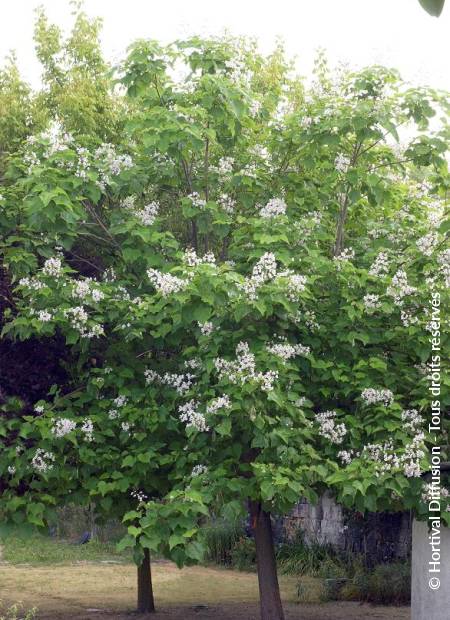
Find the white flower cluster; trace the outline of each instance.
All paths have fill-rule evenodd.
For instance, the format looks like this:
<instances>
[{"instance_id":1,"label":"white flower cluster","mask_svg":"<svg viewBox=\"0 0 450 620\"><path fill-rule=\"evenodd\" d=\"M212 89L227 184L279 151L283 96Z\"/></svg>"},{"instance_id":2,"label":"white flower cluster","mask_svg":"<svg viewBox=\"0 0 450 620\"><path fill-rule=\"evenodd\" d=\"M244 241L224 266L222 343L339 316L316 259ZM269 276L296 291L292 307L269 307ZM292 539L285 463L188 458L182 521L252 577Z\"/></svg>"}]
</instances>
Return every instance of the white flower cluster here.
<instances>
[{"instance_id":1,"label":"white flower cluster","mask_svg":"<svg viewBox=\"0 0 450 620\"><path fill-rule=\"evenodd\" d=\"M142 225L147 226L153 225L158 215L159 211L159 204L153 201L139 209L135 210L134 213L135 217L140 221Z\"/></svg>"},{"instance_id":2,"label":"white flower cluster","mask_svg":"<svg viewBox=\"0 0 450 620\"><path fill-rule=\"evenodd\" d=\"M77 161L74 174L79 178L85 180L88 178L88 171L90 167L90 154L87 148L81 147L76 148L77 157Z\"/></svg>"},{"instance_id":3,"label":"white flower cluster","mask_svg":"<svg viewBox=\"0 0 450 620\"><path fill-rule=\"evenodd\" d=\"M157 202L153 201L142 207L136 207L136 196L132 195L122 200L120 206L127 210L131 213L139 220L142 225L148 226L152 226L158 215L160 207Z\"/></svg>"},{"instance_id":4,"label":"white flower cluster","mask_svg":"<svg viewBox=\"0 0 450 620\"><path fill-rule=\"evenodd\" d=\"M120 415L120 414L117 408L119 408L123 407L127 404L128 400L126 396L122 395L120 395L113 400L114 408L111 408L108 412L108 416L110 420L117 419Z\"/></svg>"},{"instance_id":5,"label":"white flower cluster","mask_svg":"<svg viewBox=\"0 0 450 620\"><path fill-rule=\"evenodd\" d=\"M51 312L46 310L40 310L37 317L39 321L44 322L50 322L53 316Z\"/></svg>"},{"instance_id":6,"label":"white flower cluster","mask_svg":"<svg viewBox=\"0 0 450 620\"><path fill-rule=\"evenodd\" d=\"M232 197L227 194L223 193L219 197L217 201L220 207L227 213L231 215L235 210L236 206L236 202Z\"/></svg>"},{"instance_id":7,"label":"white flower cluster","mask_svg":"<svg viewBox=\"0 0 450 620\"><path fill-rule=\"evenodd\" d=\"M338 458L340 459L342 463L347 465L351 463L353 459L354 454L354 450L342 450L337 453Z\"/></svg>"},{"instance_id":8,"label":"white flower cluster","mask_svg":"<svg viewBox=\"0 0 450 620\"><path fill-rule=\"evenodd\" d=\"M192 193L188 195L188 197L194 207L200 210L204 209L206 205L206 200L201 198L198 192L192 192Z\"/></svg>"},{"instance_id":9,"label":"white flower cluster","mask_svg":"<svg viewBox=\"0 0 450 620\"><path fill-rule=\"evenodd\" d=\"M96 149L94 156L98 162L100 169L98 185L104 192L107 185L110 185L111 181L110 177L119 175L122 171L133 167L133 162L131 156L127 155L120 155L116 153L115 147L111 144L105 143Z\"/></svg>"},{"instance_id":10,"label":"white flower cluster","mask_svg":"<svg viewBox=\"0 0 450 620\"><path fill-rule=\"evenodd\" d=\"M178 407L180 421L185 422L187 429L191 427L195 429L200 432L204 432L209 430L205 417L202 413L198 412L199 403L195 400L191 400L186 403Z\"/></svg>"},{"instance_id":11,"label":"white flower cluster","mask_svg":"<svg viewBox=\"0 0 450 620\"><path fill-rule=\"evenodd\" d=\"M335 444L341 444L347 432L347 429L343 423L336 423L336 411L326 411L315 414L315 420L319 427L319 434Z\"/></svg>"},{"instance_id":12,"label":"white flower cluster","mask_svg":"<svg viewBox=\"0 0 450 620\"><path fill-rule=\"evenodd\" d=\"M336 156L334 163L336 170L341 173L345 173L346 172L348 168L350 163L350 159L346 156L341 153Z\"/></svg>"},{"instance_id":13,"label":"white flower cluster","mask_svg":"<svg viewBox=\"0 0 450 620\"><path fill-rule=\"evenodd\" d=\"M60 121L56 118L51 124L47 130L41 134L41 138L49 142L49 144L43 156L47 159L57 153L67 150L68 146L73 142L73 138L71 134L64 131L63 127ZM32 139L28 142L32 143Z\"/></svg>"},{"instance_id":14,"label":"white flower cluster","mask_svg":"<svg viewBox=\"0 0 450 620\"><path fill-rule=\"evenodd\" d=\"M231 175L232 175L233 171L233 167L235 162L232 157L224 157L219 160L216 170L218 174L222 181L228 180Z\"/></svg>"},{"instance_id":15,"label":"white flower cluster","mask_svg":"<svg viewBox=\"0 0 450 620\"><path fill-rule=\"evenodd\" d=\"M44 412L44 406L42 405L35 405L34 410L36 413L40 414Z\"/></svg>"},{"instance_id":16,"label":"white flower cluster","mask_svg":"<svg viewBox=\"0 0 450 620\"><path fill-rule=\"evenodd\" d=\"M389 262L387 254L384 252L380 252L375 259L371 266L369 270L369 274L376 277L388 274L389 268Z\"/></svg>"},{"instance_id":17,"label":"white flower cluster","mask_svg":"<svg viewBox=\"0 0 450 620\"><path fill-rule=\"evenodd\" d=\"M211 401L207 406L206 410L208 414L214 414L221 409L228 409L231 407L231 403L230 399L227 395L223 395Z\"/></svg>"},{"instance_id":18,"label":"white flower cluster","mask_svg":"<svg viewBox=\"0 0 450 620\"><path fill-rule=\"evenodd\" d=\"M352 260L355 258L355 251L351 248L346 248L338 255L333 257L334 262L335 261L338 268L339 269L341 268L343 264Z\"/></svg>"},{"instance_id":19,"label":"white flower cluster","mask_svg":"<svg viewBox=\"0 0 450 620\"><path fill-rule=\"evenodd\" d=\"M265 219L271 219L286 214L287 205L283 199L279 198L272 198L266 205L261 208L259 212L261 217Z\"/></svg>"},{"instance_id":20,"label":"white flower cluster","mask_svg":"<svg viewBox=\"0 0 450 620\"><path fill-rule=\"evenodd\" d=\"M277 270L276 259L273 253L268 252L263 254L256 264L254 265L251 276L246 278L244 283L241 286L242 290L247 294L250 300L256 300L258 296L257 293L259 288L265 283L273 279L277 274Z\"/></svg>"},{"instance_id":21,"label":"white flower cluster","mask_svg":"<svg viewBox=\"0 0 450 620\"><path fill-rule=\"evenodd\" d=\"M198 322L198 325L203 336L208 336L214 331L214 327L213 323L208 321L203 323Z\"/></svg>"},{"instance_id":22,"label":"white flower cluster","mask_svg":"<svg viewBox=\"0 0 450 620\"><path fill-rule=\"evenodd\" d=\"M196 370L200 369L202 365L200 360L196 358L192 358L192 359L185 360L184 365L185 367L189 369Z\"/></svg>"},{"instance_id":23,"label":"white flower cluster","mask_svg":"<svg viewBox=\"0 0 450 620\"><path fill-rule=\"evenodd\" d=\"M52 277L57 278L61 275L62 271L62 262L60 257L51 257L45 261L44 265L42 269L43 274Z\"/></svg>"},{"instance_id":24,"label":"white flower cluster","mask_svg":"<svg viewBox=\"0 0 450 620\"><path fill-rule=\"evenodd\" d=\"M15 475L16 471L16 467L12 465L9 465L7 469L8 473L12 476Z\"/></svg>"},{"instance_id":25,"label":"white flower cluster","mask_svg":"<svg viewBox=\"0 0 450 620\"><path fill-rule=\"evenodd\" d=\"M380 403L387 407L393 402L394 396L392 392L388 389L383 389L365 388L361 394L361 398L362 398L366 405L370 405Z\"/></svg>"},{"instance_id":26,"label":"white flower cluster","mask_svg":"<svg viewBox=\"0 0 450 620\"><path fill-rule=\"evenodd\" d=\"M84 435L86 441L88 442L92 442L93 440L93 433L94 429L92 420L88 418L82 423L81 430Z\"/></svg>"},{"instance_id":27,"label":"white flower cluster","mask_svg":"<svg viewBox=\"0 0 450 620\"><path fill-rule=\"evenodd\" d=\"M26 277L19 279L19 285L27 288L33 291L35 291L40 290L46 286L42 281L37 278L33 278Z\"/></svg>"},{"instance_id":28,"label":"white flower cluster","mask_svg":"<svg viewBox=\"0 0 450 620\"><path fill-rule=\"evenodd\" d=\"M310 347L305 346L300 344L293 345L286 343L270 343L266 348L268 352L281 358L285 361L297 356L306 356L310 354Z\"/></svg>"},{"instance_id":29,"label":"white flower cluster","mask_svg":"<svg viewBox=\"0 0 450 620\"><path fill-rule=\"evenodd\" d=\"M57 438L61 438L73 431L76 427L76 421L66 418L60 418L55 420L53 425L51 429L52 434Z\"/></svg>"},{"instance_id":30,"label":"white flower cluster","mask_svg":"<svg viewBox=\"0 0 450 620\"><path fill-rule=\"evenodd\" d=\"M183 258L183 263L189 267L195 267L201 264L207 264L216 265L216 260L214 254L211 252L206 253L201 257L197 255L196 251L192 248L189 248L184 251Z\"/></svg>"},{"instance_id":31,"label":"white flower cluster","mask_svg":"<svg viewBox=\"0 0 450 620\"><path fill-rule=\"evenodd\" d=\"M287 291L287 295L289 300L293 302L298 302L300 298L300 294L305 290L307 278L305 276L297 274L288 274Z\"/></svg>"},{"instance_id":32,"label":"white flower cluster","mask_svg":"<svg viewBox=\"0 0 450 620\"><path fill-rule=\"evenodd\" d=\"M195 466L194 466L191 473L191 477L198 477L198 476L206 474L208 472L208 468L205 465L199 464Z\"/></svg>"},{"instance_id":33,"label":"white flower cluster","mask_svg":"<svg viewBox=\"0 0 450 620\"><path fill-rule=\"evenodd\" d=\"M440 253L437 258L437 261L440 266L440 272L444 279L446 288L450 288L450 249L447 249Z\"/></svg>"},{"instance_id":34,"label":"white flower cluster","mask_svg":"<svg viewBox=\"0 0 450 620\"><path fill-rule=\"evenodd\" d=\"M413 315L412 312L401 309L400 314L400 318L403 325L403 326L408 327L419 323L419 317Z\"/></svg>"},{"instance_id":35,"label":"white flower cluster","mask_svg":"<svg viewBox=\"0 0 450 620\"><path fill-rule=\"evenodd\" d=\"M424 422L424 418L419 414L417 410L413 409L409 410L403 410L402 415L403 429L409 431L413 432L417 432L421 427Z\"/></svg>"},{"instance_id":36,"label":"white flower cluster","mask_svg":"<svg viewBox=\"0 0 450 620\"><path fill-rule=\"evenodd\" d=\"M131 491L130 496L137 500L139 504L145 503L148 499L148 496L142 491L138 490L135 490Z\"/></svg>"},{"instance_id":37,"label":"white flower cluster","mask_svg":"<svg viewBox=\"0 0 450 620\"><path fill-rule=\"evenodd\" d=\"M144 374L147 385L152 385L156 383L159 383L175 389L179 395L184 395L192 386L195 379L195 375L188 373L183 373L179 374L175 373L167 373L161 375L152 369L146 369Z\"/></svg>"},{"instance_id":38,"label":"white flower cluster","mask_svg":"<svg viewBox=\"0 0 450 620\"><path fill-rule=\"evenodd\" d=\"M87 326L88 315L83 306L79 306L66 309L63 312L64 317L69 319L72 328L78 331L83 338L91 338L98 337L104 334L104 329L102 325L98 324L93 325L89 330Z\"/></svg>"},{"instance_id":39,"label":"white flower cluster","mask_svg":"<svg viewBox=\"0 0 450 620\"><path fill-rule=\"evenodd\" d=\"M161 295L165 297L183 290L189 285L189 281L170 274L161 272L152 268L147 270L147 274L152 284Z\"/></svg>"},{"instance_id":40,"label":"white flower cluster","mask_svg":"<svg viewBox=\"0 0 450 620\"><path fill-rule=\"evenodd\" d=\"M411 442L405 446L404 454L397 454L391 441L383 444L369 444L363 447L362 456L376 464L376 475L379 476L394 470L403 470L405 477L421 477L420 461L425 457L425 452L423 449L424 433L418 432L413 438Z\"/></svg>"},{"instance_id":41,"label":"white flower cluster","mask_svg":"<svg viewBox=\"0 0 450 620\"><path fill-rule=\"evenodd\" d=\"M31 461L31 465L36 472L45 474L52 469L54 464L55 458L54 454L46 451L38 447Z\"/></svg>"},{"instance_id":42,"label":"white flower cluster","mask_svg":"<svg viewBox=\"0 0 450 620\"><path fill-rule=\"evenodd\" d=\"M364 306L367 311L372 311L377 309L381 307L381 304L379 295L373 294L366 294L363 299Z\"/></svg>"},{"instance_id":43,"label":"white flower cluster","mask_svg":"<svg viewBox=\"0 0 450 620\"><path fill-rule=\"evenodd\" d=\"M81 299L85 299L91 297L92 301L97 302L101 301L104 297L104 293L98 288L94 288L93 281L90 277L85 279L77 281L72 290L72 297Z\"/></svg>"},{"instance_id":44,"label":"white flower cluster","mask_svg":"<svg viewBox=\"0 0 450 620\"><path fill-rule=\"evenodd\" d=\"M388 295L392 296L397 305L403 305L403 298L416 292L416 288L408 285L407 276L406 271L399 269L393 277L391 283L388 287L386 291Z\"/></svg>"},{"instance_id":45,"label":"white flower cluster","mask_svg":"<svg viewBox=\"0 0 450 620\"><path fill-rule=\"evenodd\" d=\"M416 243L419 250L423 254L428 257L432 255L435 248L438 245L439 241L438 235L434 232L430 232L424 236L419 239Z\"/></svg>"},{"instance_id":46,"label":"white flower cluster","mask_svg":"<svg viewBox=\"0 0 450 620\"><path fill-rule=\"evenodd\" d=\"M236 348L236 360L229 361L222 358L215 358L214 364L220 380L225 378L232 383L237 384L243 384L250 381L253 381L260 384L261 390L268 392L273 391L274 383L278 378L278 371L256 372L255 358L254 354L250 352L249 346L247 342L240 342Z\"/></svg>"}]
</instances>

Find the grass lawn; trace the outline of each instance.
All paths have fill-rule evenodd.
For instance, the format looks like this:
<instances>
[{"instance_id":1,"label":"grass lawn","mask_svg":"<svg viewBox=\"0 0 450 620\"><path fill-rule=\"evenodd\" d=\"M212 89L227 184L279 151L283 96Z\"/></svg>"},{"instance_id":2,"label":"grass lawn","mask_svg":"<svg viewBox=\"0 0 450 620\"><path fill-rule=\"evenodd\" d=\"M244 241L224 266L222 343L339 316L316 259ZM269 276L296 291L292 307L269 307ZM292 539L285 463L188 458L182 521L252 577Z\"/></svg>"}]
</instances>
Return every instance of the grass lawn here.
<instances>
[{"instance_id":1,"label":"grass lawn","mask_svg":"<svg viewBox=\"0 0 450 620\"><path fill-rule=\"evenodd\" d=\"M36 618L44 620L59 620L65 618L80 620L132 619L136 595L136 568L125 555L115 553L112 546L94 543L78 546L34 536L24 539L11 537L3 538L2 561L0 568L0 596L4 606L21 601L26 609L38 607ZM201 566L179 570L171 563L157 560L153 565L154 590L158 613L150 617L156 620L188 620L192 618L200 620L253 620L258 618L258 586L255 574ZM282 576L281 581L282 596L285 603L287 620L320 620L406 620L409 616L409 608L372 607L355 603L297 603L297 578ZM304 583L312 601L320 595L320 581L308 578Z\"/></svg>"}]
</instances>

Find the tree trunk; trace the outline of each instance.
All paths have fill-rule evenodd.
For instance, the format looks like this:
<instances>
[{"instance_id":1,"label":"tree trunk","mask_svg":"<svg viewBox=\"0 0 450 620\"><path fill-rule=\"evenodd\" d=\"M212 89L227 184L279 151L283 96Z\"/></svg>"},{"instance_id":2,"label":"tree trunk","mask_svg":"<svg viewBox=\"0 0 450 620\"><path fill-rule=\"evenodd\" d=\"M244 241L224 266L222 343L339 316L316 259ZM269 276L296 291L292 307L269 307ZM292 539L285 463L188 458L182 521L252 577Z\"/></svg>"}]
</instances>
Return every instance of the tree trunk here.
<instances>
[{"instance_id":1,"label":"tree trunk","mask_svg":"<svg viewBox=\"0 0 450 620\"><path fill-rule=\"evenodd\" d=\"M284 620L284 615L280 595L274 546L271 520L270 513L263 510L259 502L250 501L250 513L255 540L258 576L260 599L261 620Z\"/></svg>"},{"instance_id":2,"label":"tree trunk","mask_svg":"<svg viewBox=\"0 0 450 620\"><path fill-rule=\"evenodd\" d=\"M151 613L155 612L154 600L153 595L151 573L150 554L148 549L144 549L144 558L142 564L137 568L138 594L138 613Z\"/></svg>"}]
</instances>

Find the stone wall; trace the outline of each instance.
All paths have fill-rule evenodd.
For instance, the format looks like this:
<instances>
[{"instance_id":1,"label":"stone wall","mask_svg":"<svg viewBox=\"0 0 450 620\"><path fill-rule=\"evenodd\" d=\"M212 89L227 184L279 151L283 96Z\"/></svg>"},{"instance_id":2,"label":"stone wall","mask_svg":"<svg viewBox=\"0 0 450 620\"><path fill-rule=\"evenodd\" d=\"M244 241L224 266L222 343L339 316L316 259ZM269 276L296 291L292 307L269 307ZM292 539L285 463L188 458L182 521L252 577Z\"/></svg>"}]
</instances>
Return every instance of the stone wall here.
<instances>
[{"instance_id":1,"label":"stone wall","mask_svg":"<svg viewBox=\"0 0 450 620\"><path fill-rule=\"evenodd\" d=\"M366 515L356 512L348 511L336 503L330 493L326 492L319 500L316 505L312 505L305 500L300 501L294 509L283 521L285 537L292 539L300 528L307 543L316 542L323 544L329 544L337 550L363 556L367 565L410 557L411 548L411 517L409 512L397 513L370 513Z\"/></svg>"}]
</instances>

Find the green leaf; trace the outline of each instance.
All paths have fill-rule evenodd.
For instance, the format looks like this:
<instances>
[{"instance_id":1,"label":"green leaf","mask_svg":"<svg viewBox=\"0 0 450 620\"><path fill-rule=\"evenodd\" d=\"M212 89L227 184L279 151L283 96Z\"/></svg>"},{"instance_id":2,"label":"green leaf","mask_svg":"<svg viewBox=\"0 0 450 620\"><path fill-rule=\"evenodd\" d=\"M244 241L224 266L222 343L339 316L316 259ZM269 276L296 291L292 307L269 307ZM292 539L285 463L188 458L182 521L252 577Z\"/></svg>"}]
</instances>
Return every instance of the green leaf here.
<instances>
[{"instance_id":1,"label":"green leaf","mask_svg":"<svg viewBox=\"0 0 450 620\"><path fill-rule=\"evenodd\" d=\"M424 9L432 16L439 17L442 12L445 2L445 0L419 0L419 2Z\"/></svg>"}]
</instances>

